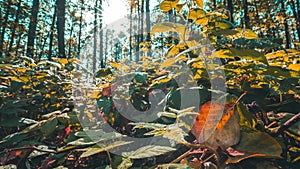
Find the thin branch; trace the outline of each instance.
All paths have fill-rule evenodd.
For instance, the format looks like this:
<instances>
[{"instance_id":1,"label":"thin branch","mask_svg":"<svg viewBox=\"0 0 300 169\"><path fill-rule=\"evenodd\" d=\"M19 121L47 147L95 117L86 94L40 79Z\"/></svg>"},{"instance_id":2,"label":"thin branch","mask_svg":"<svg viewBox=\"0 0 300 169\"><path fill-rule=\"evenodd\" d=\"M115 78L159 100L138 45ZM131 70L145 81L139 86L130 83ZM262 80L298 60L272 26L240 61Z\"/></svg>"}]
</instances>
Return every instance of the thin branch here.
<instances>
[{"instance_id":1,"label":"thin branch","mask_svg":"<svg viewBox=\"0 0 300 169\"><path fill-rule=\"evenodd\" d=\"M35 150L40 152L51 153L57 153L57 151L53 150L49 150L41 149L35 146L24 146L26 147L15 148L11 148L3 150L5 151L0 152L0 154L11 152L15 151L28 150Z\"/></svg>"},{"instance_id":2,"label":"thin branch","mask_svg":"<svg viewBox=\"0 0 300 169\"><path fill-rule=\"evenodd\" d=\"M298 122L299 122L300 118L300 112L297 112L299 113L295 115L284 123L281 127L277 130L276 135L277 136L282 133L282 132L286 130L294 124Z\"/></svg>"}]
</instances>

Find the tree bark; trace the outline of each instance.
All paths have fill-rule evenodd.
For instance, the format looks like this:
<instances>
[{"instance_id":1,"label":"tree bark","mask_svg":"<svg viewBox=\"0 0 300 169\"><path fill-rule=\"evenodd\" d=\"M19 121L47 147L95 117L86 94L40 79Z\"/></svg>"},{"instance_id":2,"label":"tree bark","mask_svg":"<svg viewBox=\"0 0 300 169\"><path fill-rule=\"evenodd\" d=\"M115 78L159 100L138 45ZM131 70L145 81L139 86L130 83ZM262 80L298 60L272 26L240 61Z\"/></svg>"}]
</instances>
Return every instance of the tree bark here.
<instances>
[{"instance_id":1,"label":"tree bark","mask_svg":"<svg viewBox=\"0 0 300 169\"><path fill-rule=\"evenodd\" d=\"M147 35L146 39L147 45L151 45L150 44L151 40L150 31L150 25L151 27L150 22L150 0L146 0L146 29ZM151 56L150 49L149 51L149 46L148 47L148 56Z\"/></svg>"},{"instance_id":2,"label":"tree bark","mask_svg":"<svg viewBox=\"0 0 300 169\"><path fill-rule=\"evenodd\" d=\"M56 0L57 10L57 21L58 39L58 57L61 58L66 58L65 49L64 34L65 36L65 8L66 0Z\"/></svg>"},{"instance_id":3,"label":"tree bark","mask_svg":"<svg viewBox=\"0 0 300 169\"><path fill-rule=\"evenodd\" d=\"M97 31L98 33L97 28L97 14L98 0L95 1L94 12L94 24L93 22L94 26L93 34L94 38L93 36L94 41L93 56L93 64L92 62L93 67L92 68L93 72L96 72L96 68L97 56Z\"/></svg>"},{"instance_id":4,"label":"tree bark","mask_svg":"<svg viewBox=\"0 0 300 169\"><path fill-rule=\"evenodd\" d=\"M3 51L4 52L3 48L4 44L4 38L6 26L8 25L8 17L10 13L11 4L11 0L8 0L7 4L7 8L6 13L3 24L1 23L2 24L2 28L0 38L0 59L3 55Z\"/></svg>"},{"instance_id":5,"label":"tree bark","mask_svg":"<svg viewBox=\"0 0 300 169\"><path fill-rule=\"evenodd\" d=\"M289 29L287 21L287 20L286 16L287 18L285 11L286 13L285 5L283 0L279 1L281 2L281 4L283 15L284 19L285 17L284 22L285 35L286 41L286 48L290 48L290 38Z\"/></svg>"},{"instance_id":6,"label":"tree bark","mask_svg":"<svg viewBox=\"0 0 300 169\"><path fill-rule=\"evenodd\" d=\"M12 27L11 38L9 46L8 53L12 52L12 48L14 41L15 37L16 27L18 25L19 19L19 15L21 11L21 0L18 2L17 9L18 7L18 9L16 13L16 17L14 23Z\"/></svg>"},{"instance_id":7,"label":"tree bark","mask_svg":"<svg viewBox=\"0 0 300 169\"><path fill-rule=\"evenodd\" d=\"M55 4L54 11L54 12L51 25L50 31L49 46L48 56L48 60L51 59L52 55L53 40L54 36L54 30L56 18L57 8Z\"/></svg>"},{"instance_id":8,"label":"tree bark","mask_svg":"<svg viewBox=\"0 0 300 169\"><path fill-rule=\"evenodd\" d=\"M227 4L228 2L227 7L228 9L230 14L229 15L229 21L233 23L234 23L233 15L234 13L234 9L232 0L227 0Z\"/></svg>"},{"instance_id":9,"label":"tree bark","mask_svg":"<svg viewBox=\"0 0 300 169\"><path fill-rule=\"evenodd\" d=\"M290 0L291 2L292 10L296 23L296 28L298 39L299 42L300 40L300 35L299 37L300 33L300 28L298 14L297 12L299 11L296 11L296 6L294 0ZM295 37L297 36L295 35L294 35Z\"/></svg>"},{"instance_id":10,"label":"tree bark","mask_svg":"<svg viewBox=\"0 0 300 169\"><path fill-rule=\"evenodd\" d=\"M131 2L130 7L130 28L129 32L130 30L129 45L129 53L130 61L132 61L132 22L133 18L132 20L133 10L133 5Z\"/></svg>"},{"instance_id":11,"label":"tree bark","mask_svg":"<svg viewBox=\"0 0 300 169\"><path fill-rule=\"evenodd\" d=\"M99 12L100 18L100 36L99 34L100 38L99 36L100 44L100 49L99 53L100 57L100 64L101 68L104 68L105 67L104 63L103 52L103 25L102 8L103 10L102 5L102 0L100 0L99 6L100 10Z\"/></svg>"},{"instance_id":12,"label":"tree bark","mask_svg":"<svg viewBox=\"0 0 300 169\"><path fill-rule=\"evenodd\" d=\"M34 42L36 35L37 18L38 13L39 9L39 0L33 0L33 5L31 11L30 21L28 34L27 49L27 54L29 57L33 57L34 46Z\"/></svg>"},{"instance_id":13,"label":"tree bark","mask_svg":"<svg viewBox=\"0 0 300 169\"><path fill-rule=\"evenodd\" d=\"M83 12L83 6L84 2L85 1L81 0L81 4L80 15L79 27L78 40L78 45L77 54L77 58L80 59L81 45L81 41L82 27Z\"/></svg>"},{"instance_id":14,"label":"tree bark","mask_svg":"<svg viewBox=\"0 0 300 169\"><path fill-rule=\"evenodd\" d=\"M248 13L248 1L247 0L243 0L243 4L244 16L245 28L249 29L250 27L249 28L250 19Z\"/></svg>"}]
</instances>

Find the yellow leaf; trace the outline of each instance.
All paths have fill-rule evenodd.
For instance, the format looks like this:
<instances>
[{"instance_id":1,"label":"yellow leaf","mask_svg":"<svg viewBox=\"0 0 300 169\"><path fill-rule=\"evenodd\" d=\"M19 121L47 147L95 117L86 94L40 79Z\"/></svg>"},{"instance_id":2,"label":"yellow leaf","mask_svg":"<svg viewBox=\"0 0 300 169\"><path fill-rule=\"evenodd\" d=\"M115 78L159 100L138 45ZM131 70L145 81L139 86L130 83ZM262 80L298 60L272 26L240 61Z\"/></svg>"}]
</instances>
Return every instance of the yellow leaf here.
<instances>
[{"instance_id":1,"label":"yellow leaf","mask_svg":"<svg viewBox=\"0 0 300 169\"><path fill-rule=\"evenodd\" d=\"M175 47L172 47L170 51L168 53L166 57L173 56L175 56L178 52L179 48L177 46L173 46Z\"/></svg>"},{"instance_id":2,"label":"yellow leaf","mask_svg":"<svg viewBox=\"0 0 300 169\"><path fill-rule=\"evenodd\" d=\"M22 86L23 89L30 89L32 87L30 86L26 85L28 86Z\"/></svg>"},{"instance_id":3,"label":"yellow leaf","mask_svg":"<svg viewBox=\"0 0 300 169\"><path fill-rule=\"evenodd\" d=\"M97 99L101 97L100 91L97 91L93 93L90 97L92 99Z\"/></svg>"},{"instance_id":4,"label":"yellow leaf","mask_svg":"<svg viewBox=\"0 0 300 169\"><path fill-rule=\"evenodd\" d=\"M204 4L202 0L194 0L199 7L202 8L204 7Z\"/></svg>"},{"instance_id":5,"label":"yellow leaf","mask_svg":"<svg viewBox=\"0 0 300 169\"><path fill-rule=\"evenodd\" d=\"M169 67L175 63L176 59L177 58L171 58L166 60L161 64L160 69L162 69L168 67Z\"/></svg>"},{"instance_id":6,"label":"yellow leaf","mask_svg":"<svg viewBox=\"0 0 300 169\"><path fill-rule=\"evenodd\" d=\"M68 63L68 60L66 59L56 58L54 58L52 59L64 65Z\"/></svg>"},{"instance_id":7,"label":"yellow leaf","mask_svg":"<svg viewBox=\"0 0 300 169\"><path fill-rule=\"evenodd\" d=\"M56 103L58 104L53 104L50 106L55 107L57 108L60 107L60 103Z\"/></svg>"},{"instance_id":8,"label":"yellow leaf","mask_svg":"<svg viewBox=\"0 0 300 169\"><path fill-rule=\"evenodd\" d=\"M20 79L24 82L26 83L30 80L30 76L20 76L19 79Z\"/></svg>"},{"instance_id":9,"label":"yellow leaf","mask_svg":"<svg viewBox=\"0 0 300 169\"><path fill-rule=\"evenodd\" d=\"M206 14L204 10L202 9L191 9L188 15L189 20L190 19L194 19L195 20L199 18L203 18L205 15Z\"/></svg>"},{"instance_id":10,"label":"yellow leaf","mask_svg":"<svg viewBox=\"0 0 300 169\"><path fill-rule=\"evenodd\" d=\"M160 9L164 11L168 11L174 8L175 8L179 1L180 0L167 0L163 1L160 5Z\"/></svg>"},{"instance_id":11,"label":"yellow leaf","mask_svg":"<svg viewBox=\"0 0 300 169\"><path fill-rule=\"evenodd\" d=\"M24 82L22 80L16 77L13 76L9 78L13 81L20 82Z\"/></svg>"},{"instance_id":12,"label":"yellow leaf","mask_svg":"<svg viewBox=\"0 0 300 169\"><path fill-rule=\"evenodd\" d=\"M115 62L111 62L113 63L110 63L110 66L117 68L121 68L123 66L120 64Z\"/></svg>"},{"instance_id":13,"label":"yellow leaf","mask_svg":"<svg viewBox=\"0 0 300 169\"><path fill-rule=\"evenodd\" d=\"M267 59L275 59L279 57L282 57L287 54L285 52L284 50L279 50L281 51L277 51L275 52L269 53L265 55Z\"/></svg>"},{"instance_id":14,"label":"yellow leaf","mask_svg":"<svg viewBox=\"0 0 300 169\"><path fill-rule=\"evenodd\" d=\"M293 42L296 46L300 46L300 42Z\"/></svg>"},{"instance_id":15,"label":"yellow leaf","mask_svg":"<svg viewBox=\"0 0 300 169\"><path fill-rule=\"evenodd\" d=\"M260 38L259 37L259 36L251 30L249 29L247 29L247 30L243 32L245 38L250 39Z\"/></svg>"},{"instance_id":16,"label":"yellow leaf","mask_svg":"<svg viewBox=\"0 0 300 169\"><path fill-rule=\"evenodd\" d=\"M85 113L88 118L91 119L93 118L93 114L89 112L87 112Z\"/></svg>"},{"instance_id":17,"label":"yellow leaf","mask_svg":"<svg viewBox=\"0 0 300 169\"><path fill-rule=\"evenodd\" d=\"M179 12L180 12L185 4L186 3L182 4L177 4L176 7L176 11Z\"/></svg>"},{"instance_id":18,"label":"yellow leaf","mask_svg":"<svg viewBox=\"0 0 300 169\"><path fill-rule=\"evenodd\" d=\"M22 67L17 68L15 69L20 73L25 73L27 71L25 70L30 70L30 69Z\"/></svg>"},{"instance_id":19,"label":"yellow leaf","mask_svg":"<svg viewBox=\"0 0 300 169\"><path fill-rule=\"evenodd\" d=\"M185 30L185 26L181 24L176 23L164 22L166 23L162 23L154 25L150 33L152 36L155 33L159 33L166 32L170 31L177 32L180 34L180 40L182 41L184 40L184 36L185 34L189 34L189 32L186 28Z\"/></svg>"},{"instance_id":20,"label":"yellow leaf","mask_svg":"<svg viewBox=\"0 0 300 169\"><path fill-rule=\"evenodd\" d=\"M299 51L295 49L285 49L289 52L288 53L296 55L300 54L300 51Z\"/></svg>"},{"instance_id":21,"label":"yellow leaf","mask_svg":"<svg viewBox=\"0 0 300 169\"><path fill-rule=\"evenodd\" d=\"M45 97L46 98L50 98L52 96L50 94L46 94Z\"/></svg>"},{"instance_id":22,"label":"yellow leaf","mask_svg":"<svg viewBox=\"0 0 300 169\"><path fill-rule=\"evenodd\" d=\"M300 71L300 64L292 64L287 67L291 70L297 71Z\"/></svg>"},{"instance_id":23,"label":"yellow leaf","mask_svg":"<svg viewBox=\"0 0 300 169\"><path fill-rule=\"evenodd\" d=\"M226 49L221 49L221 50L213 52L211 56L213 58L224 58L222 59L232 58L233 60L234 56L231 54L230 50Z\"/></svg>"},{"instance_id":24,"label":"yellow leaf","mask_svg":"<svg viewBox=\"0 0 300 169\"><path fill-rule=\"evenodd\" d=\"M200 69L198 69L194 77L195 81L196 79L200 79L201 77L201 75L203 71Z\"/></svg>"},{"instance_id":25,"label":"yellow leaf","mask_svg":"<svg viewBox=\"0 0 300 169\"><path fill-rule=\"evenodd\" d=\"M204 18L198 19L196 21L197 24L204 26L208 24L209 19L205 17Z\"/></svg>"},{"instance_id":26,"label":"yellow leaf","mask_svg":"<svg viewBox=\"0 0 300 169\"><path fill-rule=\"evenodd\" d=\"M193 40L191 41L186 41L187 46L190 48L192 48L200 45L197 41Z\"/></svg>"},{"instance_id":27,"label":"yellow leaf","mask_svg":"<svg viewBox=\"0 0 300 169\"><path fill-rule=\"evenodd\" d=\"M159 80L155 82L152 83L158 84L162 83L166 83L170 81L171 80L173 79L171 78L164 78Z\"/></svg>"}]
</instances>

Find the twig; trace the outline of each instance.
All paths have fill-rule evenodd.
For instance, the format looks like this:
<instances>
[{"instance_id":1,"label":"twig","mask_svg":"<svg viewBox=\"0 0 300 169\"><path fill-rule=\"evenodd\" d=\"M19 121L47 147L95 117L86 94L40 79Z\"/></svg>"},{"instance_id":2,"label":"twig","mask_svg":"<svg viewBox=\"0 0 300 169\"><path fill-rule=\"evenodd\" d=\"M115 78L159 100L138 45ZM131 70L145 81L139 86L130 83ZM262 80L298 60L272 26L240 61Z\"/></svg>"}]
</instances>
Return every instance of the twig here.
<instances>
[{"instance_id":1,"label":"twig","mask_svg":"<svg viewBox=\"0 0 300 169\"><path fill-rule=\"evenodd\" d=\"M300 112L297 112L299 113L295 115L284 123L277 131L275 135L276 136L277 136L287 129L294 124L300 120Z\"/></svg>"},{"instance_id":2,"label":"twig","mask_svg":"<svg viewBox=\"0 0 300 169\"><path fill-rule=\"evenodd\" d=\"M14 151L29 150L35 150L40 152L53 153L57 153L57 151L53 150L47 150L41 149L35 146L26 146L24 147L16 148L12 148L4 150L5 151L0 152L0 154L6 153Z\"/></svg>"}]
</instances>

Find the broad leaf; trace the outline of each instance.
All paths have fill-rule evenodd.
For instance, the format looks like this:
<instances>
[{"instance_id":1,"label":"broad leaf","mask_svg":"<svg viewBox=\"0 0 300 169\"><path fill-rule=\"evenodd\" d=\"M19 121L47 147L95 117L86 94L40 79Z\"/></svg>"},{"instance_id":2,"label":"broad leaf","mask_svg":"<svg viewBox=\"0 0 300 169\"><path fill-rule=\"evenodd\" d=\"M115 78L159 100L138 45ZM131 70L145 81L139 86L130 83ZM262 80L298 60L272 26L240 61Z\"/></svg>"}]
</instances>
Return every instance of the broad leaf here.
<instances>
[{"instance_id":1,"label":"broad leaf","mask_svg":"<svg viewBox=\"0 0 300 169\"><path fill-rule=\"evenodd\" d=\"M140 159L145 158L152 157L160 155L173 151L177 150L176 149L171 147L161 146L152 145L148 145L140 148L134 151L122 153L122 155L128 158L133 159Z\"/></svg>"},{"instance_id":2,"label":"broad leaf","mask_svg":"<svg viewBox=\"0 0 300 169\"><path fill-rule=\"evenodd\" d=\"M238 145L234 146L234 149L240 152L239 154L234 157L229 157L229 159L225 162L228 163L237 163L245 159L254 157L275 158L281 158L282 148L278 142L272 137L266 133L257 131L258 132L241 132L241 139Z\"/></svg>"}]
</instances>

